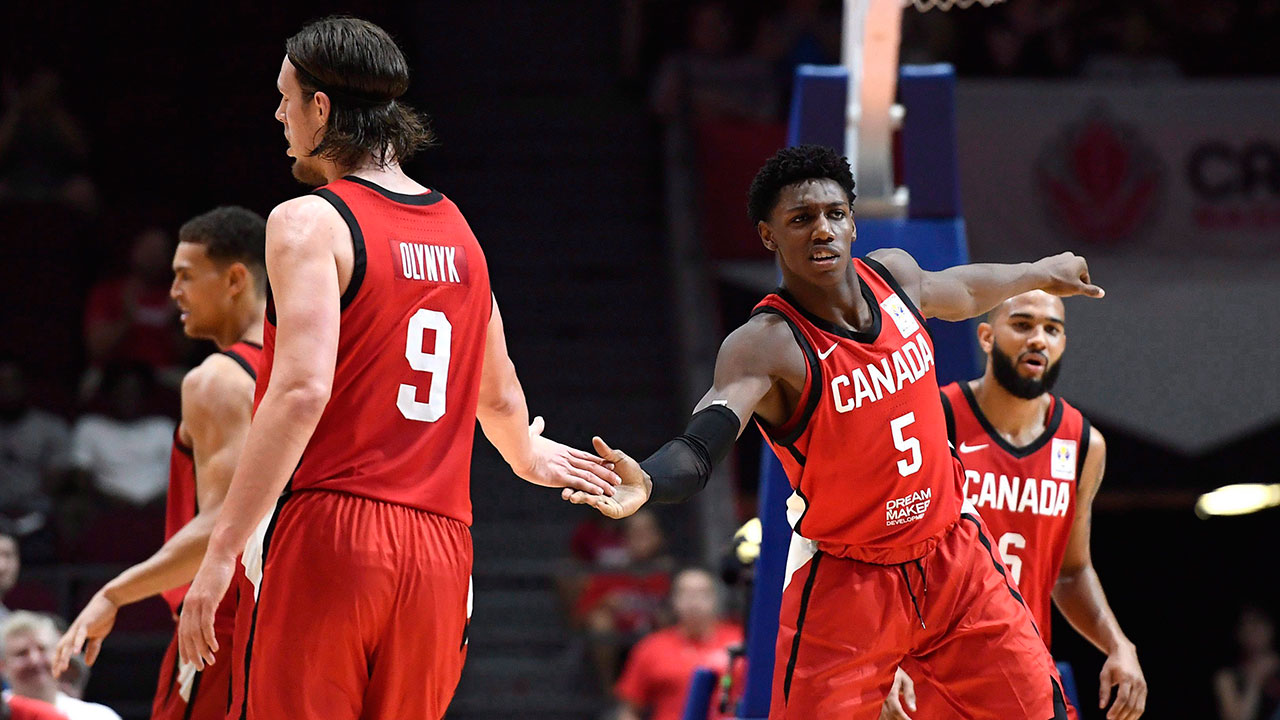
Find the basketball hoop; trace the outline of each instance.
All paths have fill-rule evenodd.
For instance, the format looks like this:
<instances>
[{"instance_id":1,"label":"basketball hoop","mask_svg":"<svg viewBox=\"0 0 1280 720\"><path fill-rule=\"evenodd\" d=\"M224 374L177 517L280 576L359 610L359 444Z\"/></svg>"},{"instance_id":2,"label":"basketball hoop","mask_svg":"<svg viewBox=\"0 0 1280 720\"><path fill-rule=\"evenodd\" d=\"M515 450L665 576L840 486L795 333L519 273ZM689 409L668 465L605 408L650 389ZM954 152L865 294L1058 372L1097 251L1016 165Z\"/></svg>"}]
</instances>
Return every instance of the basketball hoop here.
<instances>
[{"instance_id":1,"label":"basketball hoop","mask_svg":"<svg viewBox=\"0 0 1280 720\"><path fill-rule=\"evenodd\" d=\"M903 0L902 7L914 6L919 12L926 12L935 9L943 11L947 11L955 7L961 9L966 9L975 4L980 4L983 6L990 6L1005 0Z\"/></svg>"}]
</instances>

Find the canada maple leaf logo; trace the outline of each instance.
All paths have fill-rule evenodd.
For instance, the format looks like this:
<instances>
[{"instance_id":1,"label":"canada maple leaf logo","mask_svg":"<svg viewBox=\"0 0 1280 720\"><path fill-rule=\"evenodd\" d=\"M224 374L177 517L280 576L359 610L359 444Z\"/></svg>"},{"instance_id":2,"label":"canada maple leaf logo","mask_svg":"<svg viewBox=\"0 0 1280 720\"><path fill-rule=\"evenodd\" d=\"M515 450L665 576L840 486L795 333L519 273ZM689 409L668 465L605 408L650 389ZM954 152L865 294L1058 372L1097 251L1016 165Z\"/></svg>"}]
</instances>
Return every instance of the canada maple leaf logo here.
<instances>
[{"instance_id":1,"label":"canada maple leaf logo","mask_svg":"<svg viewBox=\"0 0 1280 720\"><path fill-rule=\"evenodd\" d=\"M1131 237L1138 231L1155 206L1162 188L1163 167L1156 153L1142 141L1133 127L1116 121L1103 110L1097 109L1081 122L1068 126L1047 145L1037 162L1036 179L1049 214L1082 239L1094 243L1113 244Z\"/></svg>"}]
</instances>

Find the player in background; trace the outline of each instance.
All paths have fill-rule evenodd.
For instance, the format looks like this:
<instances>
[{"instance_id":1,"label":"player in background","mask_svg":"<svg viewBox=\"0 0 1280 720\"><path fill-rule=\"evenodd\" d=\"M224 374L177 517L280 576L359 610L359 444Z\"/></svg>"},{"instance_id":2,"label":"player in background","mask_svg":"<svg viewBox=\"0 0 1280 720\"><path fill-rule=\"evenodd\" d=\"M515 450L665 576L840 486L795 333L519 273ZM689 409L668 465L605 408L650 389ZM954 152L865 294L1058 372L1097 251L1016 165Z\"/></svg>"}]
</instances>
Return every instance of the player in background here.
<instances>
[{"instance_id":1,"label":"player in background","mask_svg":"<svg viewBox=\"0 0 1280 720\"><path fill-rule=\"evenodd\" d=\"M597 451L614 465L624 482L611 497L563 490L571 502L590 504L612 518L626 516L648 502L681 502L697 492L747 424L755 418L796 490L788 505L795 533L782 602L770 718L876 718L900 662L909 655L950 686L953 710L962 717L996 720L1066 718L1060 681L1030 616L993 551L983 521L962 504L962 470L949 445L925 317L959 320L981 315L1006 298L1034 289L1101 297L1082 259L1068 253L1020 265L976 264L927 273L902 250L878 250L861 259L851 258L853 182L848 161L826 147L804 146L780 150L758 173L749 192L749 212L764 245L777 256L783 282L720 347L712 387L697 406L685 432L640 464L596 438Z\"/></svg>"},{"instance_id":2,"label":"player in background","mask_svg":"<svg viewBox=\"0 0 1280 720\"><path fill-rule=\"evenodd\" d=\"M455 204L406 175L400 165L431 139L421 117L399 101L410 81L404 55L383 29L356 18L329 18L309 24L288 40L277 84L281 99L275 115L283 127L295 178L320 189L277 206L267 220L266 257L270 288L254 423L200 569L187 595L180 623L180 656L201 669L215 663L222 644L215 632L215 610L229 587L240 550L257 598L244 646L243 718L256 719L440 718L452 697L466 654L472 556L469 479L475 421L517 475L533 484L610 494L617 479L596 456L541 438L541 418L530 424L526 400L510 359L481 248ZM245 546L265 513L271 518L251 548Z\"/></svg>"},{"instance_id":3,"label":"player in background","mask_svg":"<svg viewBox=\"0 0 1280 720\"><path fill-rule=\"evenodd\" d=\"M1106 707L1115 687L1115 700L1107 714L1108 720L1135 720L1144 712L1147 687L1134 645L1122 631L1108 603L1092 561L1090 547L1092 504L1105 471L1106 447L1103 437L1076 408L1051 392L1059 374L1066 345L1065 309L1061 299L1037 290L1013 297L997 306L977 329L979 344L988 357L982 378L948 385L942 390L951 438L965 467L965 495L982 515L1035 620L1046 646L1051 648L1051 599L1076 630L1108 656L1101 670L1099 708ZM951 716L932 684L917 677L914 686L916 712L904 713L898 692L891 691L884 717L918 720ZM907 675L916 675L907 662ZM898 683L911 683L900 675Z\"/></svg>"},{"instance_id":4,"label":"player in background","mask_svg":"<svg viewBox=\"0 0 1280 720\"><path fill-rule=\"evenodd\" d=\"M187 221L181 228L173 260L174 277L170 292L181 314L184 331L190 337L212 340L220 349L186 374L181 387L181 421L175 433L171 455L164 544L153 556L121 573L96 593L58 642L53 673L62 674L74 653L86 650L86 663L92 665L113 625L119 608L162 593L177 620L186 590L202 559L249 430L256 374L262 348L264 308L266 304L265 221L257 214L241 207L220 207ZM215 633L226 646L219 655L227 661L200 672L191 664L179 662L177 627L162 665L151 718L220 720L226 713L231 683L230 643L236 608L236 594L229 594L216 610Z\"/></svg>"}]
</instances>

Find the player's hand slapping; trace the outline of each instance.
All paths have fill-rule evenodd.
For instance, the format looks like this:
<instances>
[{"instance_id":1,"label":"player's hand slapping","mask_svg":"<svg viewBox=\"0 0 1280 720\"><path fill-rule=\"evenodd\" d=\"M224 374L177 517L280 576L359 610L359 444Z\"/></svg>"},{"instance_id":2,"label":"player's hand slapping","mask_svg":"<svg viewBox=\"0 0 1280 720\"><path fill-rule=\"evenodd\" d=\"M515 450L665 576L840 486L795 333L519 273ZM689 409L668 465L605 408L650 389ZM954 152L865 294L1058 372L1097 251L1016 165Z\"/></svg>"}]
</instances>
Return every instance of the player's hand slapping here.
<instances>
[{"instance_id":1,"label":"player's hand slapping","mask_svg":"<svg viewBox=\"0 0 1280 720\"><path fill-rule=\"evenodd\" d=\"M214 629L214 619L216 610L229 587L235 571L236 556L224 557L207 552L195 577L183 601L178 630L179 656L183 662L192 663L199 672L215 662L215 654L219 648Z\"/></svg>"},{"instance_id":2,"label":"player's hand slapping","mask_svg":"<svg viewBox=\"0 0 1280 720\"><path fill-rule=\"evenodd\" d=\"M86 664L92 666L96 660L104 640L113 628L119 606L107 598L103 591L99 591L93 597L64 634L57 644L52 665L52 674L56 677L62 674L67 668L73 655L84 651Z\"/></svg>"},{"instance_id":3,"label":"player's hand slapping","mask_svg":"<svg viewBox=\"0 0 1280 720\"><path fill-rule=\"evenodd\" d=\"M1115 699L1106 716L1108 720L1136 720L1144 713L1147 696L1147 684L1134 647L1126 644L1109 655L1100 674L1100 689L1099 708L1105 708L1112 693L1112 687L1117 688Z\"/></svg>"},{"instance_id":4,"label":"player's hand slapping","mask_svg":"<svg viewBox=\"0 0 1280 720\"><path fill-rule=\"evenodd\" d=\"M636 461L621 451L611 448L599 437L593 437L593 443L597 452L607 462L612 464L614 472L620 477L621 483L611 495L598 495L566 488L562 493L562 498L575 504L585 504L595 508L604 515L613 519L619 519L632 515L646 503L652 491L652 481Z\"/></svg>"},{"instance_id":5,"label":"player's hand slapping","mask_svg":"<svg viewBox=\"0 0 1280 720\"><path fill-rule=\"evenodd\" d=\"M534 418L528 429L531 446L530 457L526 465L512 467L515 474L533 484L545 487L558 488L599 496L611 496L622 481L607 461L593 454L566 446L542 436L545 425L543 418L539 416Z\"/></svg>"},{"instance_id":6,"label":"player's hand slapping","mask_svg":"<svg viewBox=\"0 0 1280 720\"><path fill-rule=\"evenodd\" d=\"M883 704L879 720L912 720L905 710L917 711L914 687L914 682L906 672L898 668L888 696Z\"/></svg>"},{"instance_id":7,"label":"player's hand slapping","mask_svg":"<svg viewBox=\"0 0 1280 720\"><path fill-rule=\"evenodd\" d=\"M1105 292L1101 287L1091 283L1088 266L1084 258L1069 251L1056 255L1043 258L1034 264L1048 276L1048 283L1042 285L1041 289L1056 296L1065 297L1083 295L1094 298L1101 298L1105 296Z\"/></svg>"}]
</instances>

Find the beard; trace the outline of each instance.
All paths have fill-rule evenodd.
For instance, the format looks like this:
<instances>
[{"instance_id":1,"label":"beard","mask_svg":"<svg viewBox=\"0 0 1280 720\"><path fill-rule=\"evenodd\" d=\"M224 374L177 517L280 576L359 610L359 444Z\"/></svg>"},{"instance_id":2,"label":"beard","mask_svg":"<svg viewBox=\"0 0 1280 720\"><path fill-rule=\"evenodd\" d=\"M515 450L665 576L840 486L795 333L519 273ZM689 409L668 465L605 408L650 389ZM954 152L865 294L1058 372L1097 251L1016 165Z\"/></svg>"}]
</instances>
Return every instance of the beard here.
<instances>
[{"instance_id":1,"label":"beard","mask_svg":"<svg viewBox=\"0 0 1280 720\"><path fill-rule=\"evenodd\" d=\"M1047 392L1051 391L1058 378L1062 363L1061 359L1047 368L1039 379L1022 377L1018 372L1015 360L1003 352L993 344L991 356L994 377L1001 387L1014 396L1023 399L1034 399Z\"/></svg>"},{"instance_id":2,"label":"beard","mask_svg":"<svg viewBox=\"0 0 1280 720\"><path fill-rule=\"evenodd\" d=\"M292 166L291 171L294 178L305 185L312 187L318 187L327 184L328 180L314 162L309 158L296 158Z\"/></svg>"}]
</instances>

